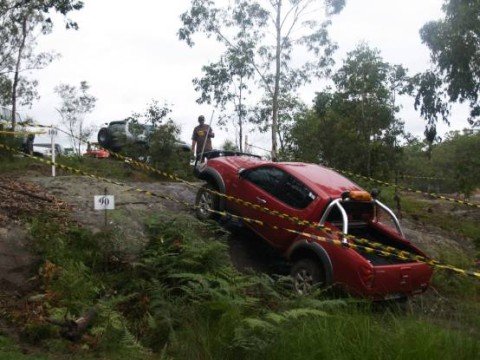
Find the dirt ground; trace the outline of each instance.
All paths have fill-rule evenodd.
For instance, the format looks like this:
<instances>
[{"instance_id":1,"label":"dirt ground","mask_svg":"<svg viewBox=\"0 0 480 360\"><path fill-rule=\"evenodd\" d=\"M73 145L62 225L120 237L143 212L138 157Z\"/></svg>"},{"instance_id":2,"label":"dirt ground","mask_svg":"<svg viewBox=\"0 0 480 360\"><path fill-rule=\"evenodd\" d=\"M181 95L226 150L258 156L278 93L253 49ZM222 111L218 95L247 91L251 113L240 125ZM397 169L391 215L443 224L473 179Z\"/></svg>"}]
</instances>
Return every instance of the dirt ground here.
<instances>
[{"instance_id":1,"label":"dirt ground","mask_svg":"<svg viewBox=\"0 0 480 360\"><path fill-rule=\"evenodd\" d=\"M19 294L28 289L28 276L32 262L34 261L34 257L30 253L28 249L28 237L26 231L20 226L16 224L12 224L8 226L0 228L0 292L15 294Z\"/></svg>"},{"instance_id":2,"label":"dirt ground","mask_svg":"<svg viewBox=\"0 0 480 360\"><path fill-rule=\"evenodd\" d=\"M138 192L130 191L125 187L105 183L88 177L74 176L65 176L54 178L42 176L30 177L16 180L28 184L30 192L52 200L56 206L67 206L71 217L80 224L89 228L94 232L99 231L105 226L104 212L93 210L93 195L102 195L105 191L111 195L115 195L116 209L107 213L107 227L117 232L119 241L117 245L118 249L134 254L141 250L147 241L144 222L147 218L166 211L173 212L189 212L193 215L193 211L178 203L146 195ZM10 208L5 208L5 199L10 198L12 193L4 190L2 200L0 191L0 292L21 292L28 283L30 265L36 260L28 250L28 234L18 218L13 216ZM240 270L244 271L250 268L256 271L271 273L286 273L284 262L251 232L242 230L233 232L230 238L230 252L233 264ZM475 249L471 241L447 233L437 228L409 219L403 219L402 224L407 238L431 255L435 257L445 248L453 249L470 255ZM193 205L196 190L180 183L156 182L154 183L129 183L130 186L174 197ZM27 194L15 203L40 202L32 211L44 211L40 200ZM51 201L44 200L48 206L52 205ZM0 176L0 190L2 183ZM57 218L50 221L59 221Z\"/></svg>"},{"instance_id":3,"label":"dirt ground","mask_svg":"<svg viewBox=\"0 0 480 360\"><path fill-rule=\"evenodd\" d=\"M72 206L72 218L95 232L102 230L105 226L105 212L94 210L94 196L106 193L115 196L115 210L107 211L107 227L114 230L119 236L121 243L117 244L120 250L130 251L135 253L142 248L146 240L144 219L166 211L173 212L185 211L190 212L192 211L181 204L133 191L127 187L102 182L88 177L78 176L65 176L56 178L46 177L37 177L27 179L47 189L52 194L63 199ZM166 195L191 204L194 204L195 193L185 185L180 183L157 182L153 183L141 183L129 182L128 185L132 188L140 188L161 195Z\"/></svg>"},{"instance_id":4,"label":"dirt ground","mask_svg":"<svg viewBox=\"0 0 480 360\"><path fill-rule=\"evenodd\" d=\"M26 215L52 213L51 221L63 222L70 210L68 205L54 196L50 195L48 191L39 186L32 183L23 183L12 177L0 177L0 292L15 295L19 295L30 288L31 264L35 261L35 257L31 254L28 233L23 220Z\"/></svg>"}]
</instances>

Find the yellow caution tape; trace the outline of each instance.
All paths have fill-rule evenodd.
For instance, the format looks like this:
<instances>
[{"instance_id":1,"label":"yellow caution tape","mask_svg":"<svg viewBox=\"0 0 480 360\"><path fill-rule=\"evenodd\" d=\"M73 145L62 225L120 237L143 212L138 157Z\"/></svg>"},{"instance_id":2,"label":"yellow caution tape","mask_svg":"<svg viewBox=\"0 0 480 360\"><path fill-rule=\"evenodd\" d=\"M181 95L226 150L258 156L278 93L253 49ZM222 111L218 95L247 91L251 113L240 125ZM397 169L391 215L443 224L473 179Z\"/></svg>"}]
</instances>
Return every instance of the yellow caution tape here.
<instances>
[{"instance_id":1,"label":"yellow caution tape","mask_svg":"<svg viewBox=\"0 0 480 360\"><path fill-rule=\"evenodd\" d=\"M380 180L358 174L349 171L332 168L332 170L355 177L363 179L390 187L396 187L401 190L432 197L443 200L472 207L480 208L480 204L473 203L443 196L439 194L425 192L418 190L393 184ZM151 171L167 178L185 183L190 185L194 185L174 174L166 173L155 168L121 155L107 149L101 148L111 154L112 156L122 160L127 160L136 166L145 170ZM444 180L446 178L425 177L421 177L406 175L402 175L400 177L409 178ZM45 128L51 128L51 126L42 125L37 123L24 123L27 125L35 126ZM86 141L75 136L72 136L83 143L87 143ZM221 192L216 195L222 196Z\"/></svg>"},{"instance_id":2,"label":"yellow caution tape","mask_svg":"<svg viewBox=\"0 0 480 360\"><path fill-rule=\"evenodd\" d=\"M478 208L480 208L480 204L468 202L469 201L464 201L452 198L446 197L442 195L434 193L423 192L423 191L410 188L399 185L393 184L387 182L362 175L354 173L349 171L332 168L332 170L336 171L343 174L354 177L363 179L368 181L377 183L386 186L391 187L395 187L400 190L413 193L419 194L424 196L428 196L442 200L450 202L468 206Z\"/></svg>"},{"instance_id":3,"label":"yellow caution tape","mask_svg":"<svg viewBox=\"0 0 480 360\"><path fill-rule=\"evenodd\" d=\"M0 131L0 134L8 135L19 136L23 136L32 134L33 135L38 135L47 133L45 132L27 132L9 131Z\"/></svg>"},{"instance_id":4,"label":"yellow caution tape","mask_svg":"<svg viewBox=\"0 0 480 360\"><path fill-rule=\"evenodd\" d=\"M215 195L237 203L243 206L249 207L262 212L284 219L288 220L293 223L300 226L310 226L325 232L331 235L338 235L356 242L356 243L371 246L377 249L389 252L396 253L398 250L392 247L384 245L380 243L374 242L364 238L357 238L353 236L317 223L303 219L284 213L238 198L223 193L212 189L204 189L207 191ZM106 149L101 148L112 156L120 160L125 161L134 166L143 170L151 172L170 179L170 180L182 182L188 186L198 189L202 187L185 180L176 175L162 171L156 168ZM77 139L84 142L85 141L78 138ZM401 251L398 255L402 255Z\"/></svg>"},{"instance_id":5,"label":"yellow caution tape","mask_svg":"<svg viewBox=\"0 0 480 360\"><path fill-rule=\"evenodd\" d=\"M392 247L384 245L380 243L374 242L364 238L357 238L351 235L345 234L339 230L333 229L323 225L303 219L263 206L238 198L234 197L212 189L204 189L207 191L215 195L244 206L249 207L254 209L282 219L285 219L299 226L310 226L325 232L331 235L338 235L351 240L359 244L368 245L373 247L376 249L388 252L402 254L402 252ZM123 161L128 161L128 163L140 169L151 172L170 179L174 181L178 181L183 183L190 187L198 189L202 186L200 186L187 181L174 174L168 173L146 164L124 156L109 150L101 148L112 156ZM371 178L370 179L386 184L388 183ZM77 138L80 142L85 142L83 139ZM332 169L339 172L346 173L340 170ZM40 127L48 127L43 125L37 124ZM351 173L353 176L358 174ZM428 194L426 193L419 192L422 194Z\"/></svg>"},{"instance_id":6,"label":"yellow caution tape","mask_svg":"<svg viewBox=\"0 0 480 360\"><path fill-rule=\"evenodd\" d=\"M225 211L219 211L208 209L210 212L224 216L227 216L247 222L257 224L261 226L270 226L275 229L287 231L293 233L312 239L330 243L336 246L350 248L362 252L369 253L373 253L379 256L390 258L395 258L406 261L414 261L421 262L438 269L449 270L457 274L480 279L480 273L466 270L442 263L434 259L430 259L393 248L396 252L387 251L372 247L345 242L335 239L331 239L304 232L266 224L262 221L232 214ZM48 165L54 165L62 169L73 173L82 175L105 182L121 186L126 187L128 191L135 191L150 196L161 198L181 204L189 208L197 209L199 206L193 206L187 202L165 195L158 194L147 190L132 187L123 183L88 173L79 169L56 163L51 161L25 154L28 157ZM0 148L16 153L22 154L21 152L9 146L0 143Z\"/></svg>"},{"instance_id":7,"label":"yellow caution tape","mask_svg":"<svg viewBox=\"0 0 480 360\"><path fill-rule=\"evenodd\" d=\"M421 176L403 175L399 175L400 178L409 179L418 179L435 180L447 180L447 178L441 177L437 177Z\"/></svg>"}]
</instances>

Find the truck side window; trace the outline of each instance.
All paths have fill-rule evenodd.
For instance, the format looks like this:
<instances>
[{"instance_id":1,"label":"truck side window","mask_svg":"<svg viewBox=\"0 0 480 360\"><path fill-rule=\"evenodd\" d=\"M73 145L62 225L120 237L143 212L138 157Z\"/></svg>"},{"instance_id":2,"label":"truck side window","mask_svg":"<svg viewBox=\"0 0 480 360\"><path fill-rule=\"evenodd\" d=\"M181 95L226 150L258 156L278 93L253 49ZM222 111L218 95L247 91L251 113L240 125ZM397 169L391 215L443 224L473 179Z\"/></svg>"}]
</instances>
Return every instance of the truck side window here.
<instances>
[{"instance_id":1,"label":"truck side window","mask_svg":"<svg viewBox=\"0 0 480 360\"><path fill-rule=\"evenodd\" d=\"M271 167L261 167L248 172L245 177L248 180L259 187L272 195L277 196L278 188L286 174L282 171L278 169Z\"/></svg>"},{"instance_id":2,"label":"truck side window","mask_svg":"<svg viewBox=\"0 0 480 360\"><path fill-rule=\"evenodd\" d=\"M307 207L316 197L309 188L308 188L302 183L293 177L292 176L288 176L277 196L280 200L292 207L299 209L303 209Z\"/></svg>"},{"instance_id":3,"label":"truck side window","mask_svg":"<svg viewBox=\"0 0 480 360\"><path fill-rule=\"evenodd\" d=\"M293 177L281 170L271 167L262 167L248 172L245 178L289 206L299 209L304 209L317 197L305 185Z\"/></svg>"}]
</instances>

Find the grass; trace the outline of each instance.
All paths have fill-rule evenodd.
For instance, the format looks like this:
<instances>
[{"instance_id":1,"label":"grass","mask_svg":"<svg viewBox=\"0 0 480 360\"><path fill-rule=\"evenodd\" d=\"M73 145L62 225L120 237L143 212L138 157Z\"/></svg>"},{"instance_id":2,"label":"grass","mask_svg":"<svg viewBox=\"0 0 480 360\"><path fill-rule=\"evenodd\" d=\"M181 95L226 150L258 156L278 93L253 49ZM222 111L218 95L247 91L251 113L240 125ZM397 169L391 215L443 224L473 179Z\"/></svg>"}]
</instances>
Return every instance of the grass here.
<instances>
[{"instance_id":1,"label":"grass","mask_svg":"<svg viewBox=\"0 0 480 360\"><path fill-rule=\"evenodd\" d=\"M44 360L49 359L44 355L28 355L24 354L20 348L10 339L4 336L0 335L0 358L3 360Z\"/></svg>"},{"instance_id":2,"label":"grass","mask_svg":"<svg viewBox=\"0 0 480 360\"><path fill-rule=\"evenodd\" d=\"M61 157L56 159L58 163L64 165L77 169L102 177L120 180L138 181L140 182L144 181L149 182L159 179L152 174L148 174L137 170L130 165L121 161L112 159L104 159L69 157ZM51 167L33 159L16 156L14 157L8 157L0 158L0 172L3 174L18 175L20 174L25 175L26 172L31 172L45 176L51 175ZM71 172L57 168L57 176L67 175L71 175Z\"/></svg>"},{"instance_id":3,"label":"grass","mask_svg":"<svg viewBox=\"0 0 480 360\"><path fill-rule=\"evenodd\" d=\"M465 206L437 200L441 205L436 206L427 200L421 195L405 193L401 195L401 205L403 213L419 222L425 223L433 227L437 227L453 234L451 236L463 236L471 239L474 243L478 251L478 256L480 256L480 221L452 213L452 210L464 209L471 212L478 212L478 209L467 208ZM394 189L391 187L379 187L375 184L362 181L357 181L364 189L381 188L380 199L393 209L396 209L394 198Z\"/></svg>"},{"instance_id":4,"label":"grass","mask_svg":"<svg viewBox=\"0 0 480 360\"><path fill-rule=\"evenodd\" d=\"M264 356L255 356L255 358L278 359L366 359L429 359L475 359L480 352L480 344L477 340L459 332L444 329L424 321L405 317L399 317L388 314L374 316L368 313L354 312L350 314L346 313L334 314L328 317L318 319L307 319L288 328L284 328L276 339L267 350Z\"/></svg>"},{"instance_id":5,"label":"grass","mask_svg":"<svg viewBox=\"0 0 480 360\"><path fill-rule=\"evenodd\" d=\"M421 199L417 199L411 196L404 196L402 199L402 205L406 213L414 215L419 221L425 222L431 225L456 234L457 235L464 236L473 240L480 252L480 223L477 221L456 215L452 214L448 209L462 207L462 205L456 205L445 203L444 210L439 210L431 209L431 204Z\"/></svg>"},{"instance_id":6,"label":"grass","mask_svg":"<svg viewBox=\"0 0 480 360\"><path fill-rule=\"evenodd\" d=\"M355 300L329 299L320 293L310 297L293 297L288 279L274 280L262 274L240 274L231 265L223 231L213 224L201 223L185 215L164 214L147 220L149 244L133 263L115 247L115 234L107 232L93 235L86 230L70 226L62 229L43 218L31 221L33 248L40 258L41 292L48 294L43 307L46 315L57 319L76 318L93 306L99 313L84 339L73 347L46 323L36 327L25 323L22 330L23 340L31 342L49 358L102 358L111 359L132 358L253 359L259 358L276 359L288 358L307 359L327 358L338 359L400 359L413 358L474 359L479 350L479 343L471 329L478 329L478 316L465 326L456 326L472 311L477 311L472 302L462 302L466 308L455 310L463 316L435 321L424 315L416 314L416 318L394 313L377 313ZM2 351L15 359L24 359L10 341ZM465 294L465 298L471 298L474 294Z\"/></svg>"},{"instance_id":7,"label":"grass","mask_svg":"<svg viewBox=\"0 0 480 360\"><path fill-rule=\"evenodd\" d=\"M117 247L119 234L111 232L92 233L76 226L52 224L46 214L40 218L29 219L33 250L38 255L39 293L45 297L32 314L19 314L14 320L22 339L43 355L26 355L10 340L0 336L0 359L25 359L75 358L134 359L166 358L181 359L316 359L321 358L344 359L475 359L479 351L480 318L479 283L441 271L435 277L434 286L440 290L440 297L417 306L412 315L386 312L377 313L359 301L327 298L320 292L308 297L294 297L288 279L273 279L263 274L240 274L233 268L229 258L225 233L214 224L203 224L186 215L164 214L146 220L149 244L134 258ZM58 329L42 320L47 317L58 319L76 319L91 308L97 309L97 316L83 340L73 345L60 337ZM123 163L91 159L68 159L70 166L86 168L108 177L125 176ZM11 166L12 171L21 171L31 165L26 158L14 165L0 162L0 168ZM442 257L459 265L466 265L467 258L448 252ZM383 194L388 203L388 191Z\"/></svg>"},{"instance_id":8,"label":"grass","mask_svg":"<svg viewBox=\"0 0 480 360\"><path fill-rule=\"evenodd\" d=\"M38 170L44 166L38 164L33 160L27 158L19 157L0 157L0 173L2 174L13 173L17 173L21 171L25 171L27 170L34 169Z\"/></svg>"},{"instance_id":9,"label":"grass","mask_svg":"<svg viewBox=\"0 0 480 360\"><path fill-rule=\"evenodd\" d=\"M72 167L76 169L80 169L83 171L103 177L122 180L136 180L140 181L153 180L147 174L139 173L126 163L112 158L102 159L98 159L86 157L62 157L57 160L60 164Z\"/></svg>"},{"instance_id":10,"label":"grass","mask_svg":"<svg viewBox=\"0 0 480 360\"><path fill-rule=\"evenodd\" d=\"M128 181L149 182L161 180L171 180L154 173L143 170L139 170L132 165L120 160L112 158L102 159L98 159L87 157L59 157L56 161L60 164L84 171L84 172L102 177L124 181ZM47 176L51 174L51 167L33 159L26 158L19 156L9 157L11 156L0 157L0 173L14 175L23 174L28 171ZM187 163L183 162L170 172L177 173L180 177L190 181L194 179L192 168ZM57 168L57 176L70 175L71 172ZM46 161L51 159L44 158Z\"/></svg>"}]
</instances>

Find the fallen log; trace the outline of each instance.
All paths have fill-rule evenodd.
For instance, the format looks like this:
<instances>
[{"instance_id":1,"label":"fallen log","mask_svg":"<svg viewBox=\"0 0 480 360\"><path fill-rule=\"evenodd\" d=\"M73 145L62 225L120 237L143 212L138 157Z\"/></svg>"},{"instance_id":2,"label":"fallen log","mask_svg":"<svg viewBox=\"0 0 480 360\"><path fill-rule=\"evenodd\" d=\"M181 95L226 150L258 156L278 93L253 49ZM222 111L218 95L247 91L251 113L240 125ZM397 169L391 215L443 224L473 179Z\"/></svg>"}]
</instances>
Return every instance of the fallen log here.
<instances>
[{"instance_id":1,"label":"fallen log","mask_svg":"<svg viewBox=\"0 0 480 360\"><path fill-rule=\"evenodd\" d=\"M70 341L74 342L78 342L83 336L96 315L97 312L95 308L92 308L85 314L81 317L75 320L69 320L61 321L54 319L47 319L48 322L52 324L60 327L60 335L64 338Z\"/></svg>"}]
</instances>

